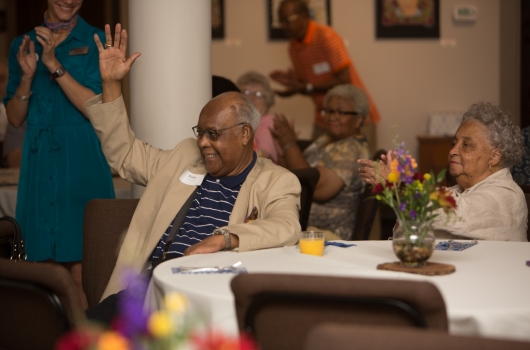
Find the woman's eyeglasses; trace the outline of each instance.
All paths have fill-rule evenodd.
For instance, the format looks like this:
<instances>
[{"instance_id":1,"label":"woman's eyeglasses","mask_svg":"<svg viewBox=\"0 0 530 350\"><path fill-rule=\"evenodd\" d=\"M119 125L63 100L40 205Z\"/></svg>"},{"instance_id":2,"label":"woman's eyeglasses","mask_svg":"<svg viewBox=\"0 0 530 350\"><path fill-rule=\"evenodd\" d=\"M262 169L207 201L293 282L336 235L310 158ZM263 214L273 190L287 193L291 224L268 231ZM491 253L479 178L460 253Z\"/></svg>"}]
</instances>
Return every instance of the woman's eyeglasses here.
<instances>
[{"instance_id":1,"label":"woman's eyeglasses","mask_svg":"<svg viewBox=\"0 0 530 350\"><path fill-rule=\"evenodd\" d=\"M247 97L251 98L255 97L256 98L260 98L265 97L264 93L263 93L259 91L254 91L245 90L244 93Z\"/></svg>"},{"instance_id":2,"label":"woman's eyeglasses","mask_svg":"<svg viewBox=\"0 0 530 350\"><path fill-rule=\"evenodd\" d=\"M206 135L207 139L211 141L217 141L220 136L221 136L220 132L239 126L244 125L249 123L242 122L242 123L237 124L230 127L225 128L216 130L214 129L210 129L202 130L196 126L192 127L192 129L197 139L201 139L203 135Z\"/></svg>"},{"instance_id":3,"label":"woman's eyeglasses","mask_svg":"<svg viewBox=\"0 0 530 350\"><path fill-rule=\"evenodd\" d=\"M359 115L359 113L354 111L344 111L329 109L325 109L325 108L321 110L321 116L324 117L329 117L333 115L336 115L342 118L344 118L348 116L355 116Z\"/></svg>"}]
</instances>

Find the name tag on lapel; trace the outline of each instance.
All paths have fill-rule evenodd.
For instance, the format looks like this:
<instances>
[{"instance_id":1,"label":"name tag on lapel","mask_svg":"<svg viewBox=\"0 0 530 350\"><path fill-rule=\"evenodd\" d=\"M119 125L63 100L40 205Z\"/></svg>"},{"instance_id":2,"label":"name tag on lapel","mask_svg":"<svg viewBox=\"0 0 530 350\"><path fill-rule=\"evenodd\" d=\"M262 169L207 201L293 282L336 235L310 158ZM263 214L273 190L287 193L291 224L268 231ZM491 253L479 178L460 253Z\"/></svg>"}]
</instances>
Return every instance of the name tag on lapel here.
<instances>
[{"instance_id":1,"label":"name tag on lapel","mask_svg":"<svg viewBox=\"0 0 530 350\"><path fill-rule=\"evenodd\" d=\"M180 176L179 178L182 183L189 185L200 186L202 183L204 179L205 175L191 173L190 171L186 169Z\"/></svg>"},{"instance_id":2,"label":"name tag on lapel","mask_svg":"<svg viewBox=\"0 0 530 350\"><path fill-rule=\"evenodd\" d=\"M84 46L82 47L74 48L70 50L69 55L70 56L80 55L84 55L88 53L89 48L88 46Z\"/></svg>"}]
</instances>

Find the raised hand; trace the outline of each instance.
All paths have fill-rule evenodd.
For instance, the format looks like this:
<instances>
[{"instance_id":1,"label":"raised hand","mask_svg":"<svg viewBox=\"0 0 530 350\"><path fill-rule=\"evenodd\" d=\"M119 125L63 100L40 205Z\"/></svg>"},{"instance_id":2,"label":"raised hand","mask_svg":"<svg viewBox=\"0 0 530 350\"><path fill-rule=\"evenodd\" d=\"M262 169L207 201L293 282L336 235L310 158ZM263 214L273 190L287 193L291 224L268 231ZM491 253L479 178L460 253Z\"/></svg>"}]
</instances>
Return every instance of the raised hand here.
<instances>
[{"instance_id":1,"label":"raised hand","mask_svg":"<svg viewBox=\"0 0 530 350\"><path fill-rule=\"evenodd\" d=\"M32 79L35 73L37 64L37 60L35 52L35 46L34 42L30 40L29 36L25 35L17 53L17 60L21 68L22 72L22 76L28 79Z\"/></svg>"},{"instance_id":2,"label":"raised hand","mask_svg":"<svg viewBox=\"0 0 530 350\"><path fill-rule=\"evenodd\" d=\"M381 161L374 161L367 159L358 159L357 161L360 165L359 170L359 174L365 182L374 186L378 183L383 182L387 177L390 172L390 164L394 158L393 151L389 150L386 155L381 155Z\"/></svg>"},{"instance_id":3,"label":"raised hand","mask_svg":"<svg viewBox=\"0 0 530 350\"><path fill-rule=\"evenodd\" d=\"M275 70L268 74L270 78L275 81L283 85L288 85L293 78L294 78L293 75L291 71Z\"/></svg>"},{"instance_id":4,"label":"raised hand","mask_svg":"<svg viewBox=\"0 0 530 350\"><path fill-rule=\"evenodd\" d=\"M135 60L140 56L139 52L134 53L128 59L126 56L127 42L128 36L126 30L121 28L121 24L117 23L115 29L114 41L113 42L110 30L110 25L106 24L105 27L106 42L104 47L97 35L94 35L94 39L98 48L99 56L100 73L103 82L118 82L129 72Z\"/></svg>"},{"instance_id":5,"label":"raised hand","mask_svg":"<svg viewBox=\"0 0 530 350\"><path fill-rule=\"evenodd\" d=\"M297 136L294 127L294 122L289 122L286 117L282 114L276 114L274 121L274 128L270 130L273 137L278 143L282 150L286 146L291 144L295 144L297 140Z\"/></svg>"},{"instance_id":6,"label":"raised hand","mask_svg":"<svg viewBox=\"0 0 530 350\"><path fill-rule=\"evenodd\" d=\"M288 97L293 95L297 93L303 93L305 90L305 84L297 80L295 76L293 71L289 70L290 71L275 70L268 75L273 80L281 84L287 88L284 90L274 90L278 95L282 97Z\"/></svg>"}]
</instances>

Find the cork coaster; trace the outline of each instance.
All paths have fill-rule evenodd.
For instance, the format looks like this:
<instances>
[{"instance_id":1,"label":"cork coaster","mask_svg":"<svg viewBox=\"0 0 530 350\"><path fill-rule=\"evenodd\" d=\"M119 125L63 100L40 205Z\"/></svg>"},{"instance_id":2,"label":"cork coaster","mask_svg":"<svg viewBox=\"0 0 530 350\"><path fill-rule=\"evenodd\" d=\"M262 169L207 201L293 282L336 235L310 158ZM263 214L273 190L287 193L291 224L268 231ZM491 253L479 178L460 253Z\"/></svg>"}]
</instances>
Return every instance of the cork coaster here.
<instances>
[{"instance_id":1,"label":"cork coaster","mask_svg":"<svg viewBox=\"0 0 530 350\"><path fill-rule=\"evenodd\" d=\"M386 270L410 273L424 275L432 276L439 275L445 275L453 273L457 270L454 265L432 262L427 262L427 265L423 267L415 267L413 268L401 266L400 262L389 262L387 263L379 264L377 267L378 270Z\"/></svg>"}]
</instances>

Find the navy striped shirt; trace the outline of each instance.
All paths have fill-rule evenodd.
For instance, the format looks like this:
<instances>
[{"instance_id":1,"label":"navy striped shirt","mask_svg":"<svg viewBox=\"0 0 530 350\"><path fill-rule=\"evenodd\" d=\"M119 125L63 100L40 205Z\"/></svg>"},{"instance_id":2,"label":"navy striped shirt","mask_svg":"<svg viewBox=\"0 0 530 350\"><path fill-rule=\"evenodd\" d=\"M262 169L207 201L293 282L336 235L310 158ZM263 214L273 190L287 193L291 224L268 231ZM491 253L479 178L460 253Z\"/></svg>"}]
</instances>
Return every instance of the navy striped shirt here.
<instances>
[{"instance_id":1,"label":"navy striped shirt","mask_svg":"<svg viewBox=\"0 0 530 350\"><path fill-rule=\"evenodd\" d=\"M229 219L239 191L248 174L255 164L257 157L254 153L252 162L243 172L236 176L230 177L224 177L217 179L208 174L205 177L201 185L197 188L197 192L188 212L167 253L166 260L176 258L184 255L184 251L190 246L199 242L211 235L216 228L228 225ZM160 261L170 232L173 226L172 222L162 236L152 255L151 259L153 266L156 266Z\"/></svg>"}]
</instances>

